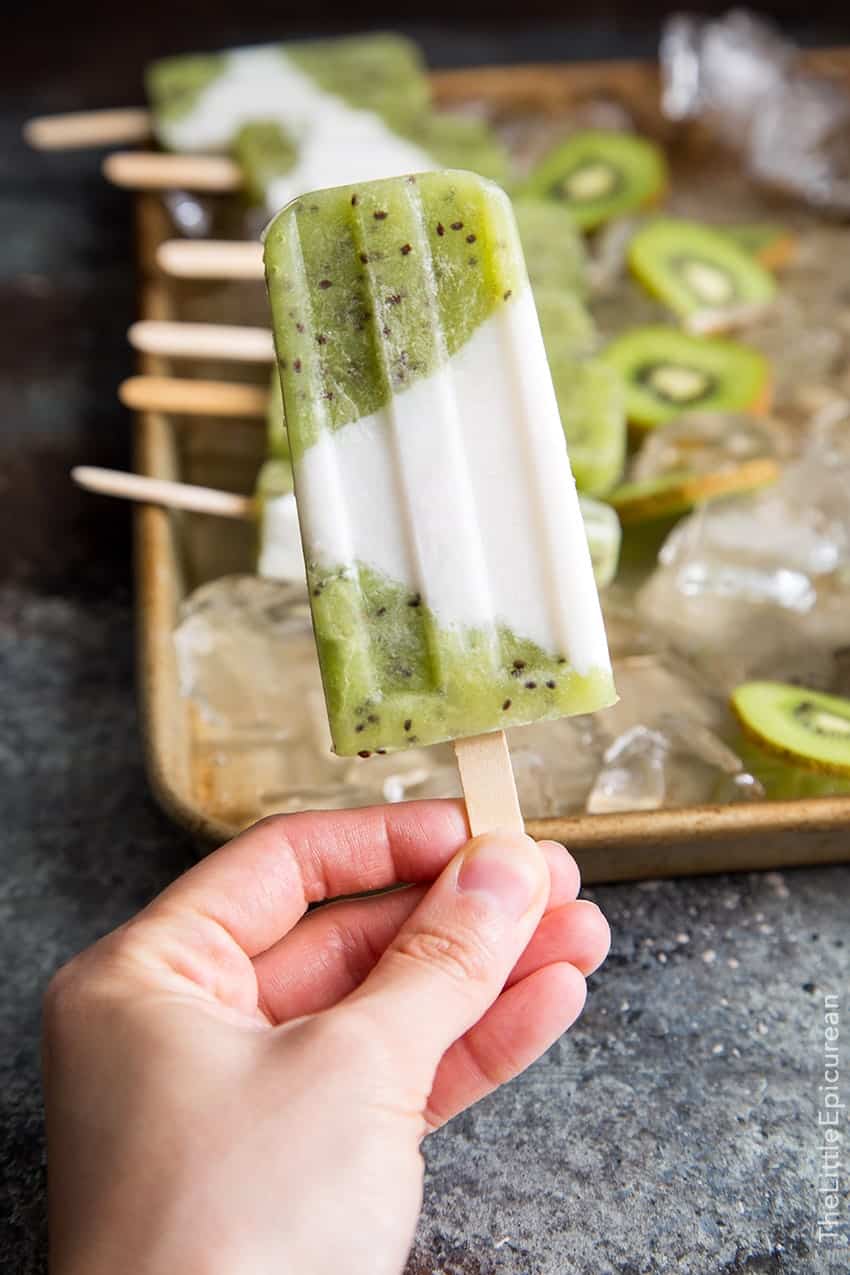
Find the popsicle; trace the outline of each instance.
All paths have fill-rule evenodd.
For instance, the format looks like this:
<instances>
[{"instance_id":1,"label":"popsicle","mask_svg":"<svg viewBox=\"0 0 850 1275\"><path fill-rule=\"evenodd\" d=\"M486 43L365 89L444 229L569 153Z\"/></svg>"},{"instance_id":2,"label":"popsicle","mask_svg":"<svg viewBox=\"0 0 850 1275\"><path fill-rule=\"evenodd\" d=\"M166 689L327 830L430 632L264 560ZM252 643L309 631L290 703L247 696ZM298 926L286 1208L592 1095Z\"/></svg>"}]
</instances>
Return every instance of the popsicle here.
<instances>
[{"instance_id":1,"label":"popsicle","mask_svg":"<svg viewBox=\"0 0 850 1275\"><path fill-rule=\"evenodd\" d=\"M340 144L379 125L401 128L412 126L429 103L430 92L423 62L417 46L399 34L379 33L334 39L255 46L214 53L171 57L154 62L145 72L156 137L165 149L189 152L228 151L241 126L253 120L276 121L295 143L317 126L340 129Z\"/></svg>"},{"instance_id":2,"label":"popsicle","mask_svg":"<svg viewBox=\"0 0 850 1275\"><path fill-rule=\"evenodd\" d=\"M344 756L502 731L507 726L600 709L616 699L598 595L556 400L510 200L498 187L470 173L443 171L322 190L297 199L274 218L265 237L265 263L314 625L334 749Z\"/></svg>"}]
</instances>

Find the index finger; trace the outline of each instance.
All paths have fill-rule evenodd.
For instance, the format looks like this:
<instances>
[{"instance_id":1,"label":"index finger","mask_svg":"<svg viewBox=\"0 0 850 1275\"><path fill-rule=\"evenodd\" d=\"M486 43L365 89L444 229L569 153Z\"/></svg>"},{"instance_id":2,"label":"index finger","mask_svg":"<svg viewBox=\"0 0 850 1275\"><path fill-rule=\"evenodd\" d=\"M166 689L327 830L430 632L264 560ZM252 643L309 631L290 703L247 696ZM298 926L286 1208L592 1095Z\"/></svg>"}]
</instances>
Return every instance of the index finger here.
<instances>
[{"instance_id":1,"label":"index finger","mask_svg":"<svg viewBox=\"0 0 850 1275\"><path fill-rule=\"evenodd\" d=\"M162 909L190 912L217 922L251 958L268 949L292 928L311 903L348 894L371 891L402 883L431 882L470 836L463 801L446 799L403 803L358 809L311 812L273 816L257 823L176 880L150 907L151 914Z\"/></svg>"}]
</instances>

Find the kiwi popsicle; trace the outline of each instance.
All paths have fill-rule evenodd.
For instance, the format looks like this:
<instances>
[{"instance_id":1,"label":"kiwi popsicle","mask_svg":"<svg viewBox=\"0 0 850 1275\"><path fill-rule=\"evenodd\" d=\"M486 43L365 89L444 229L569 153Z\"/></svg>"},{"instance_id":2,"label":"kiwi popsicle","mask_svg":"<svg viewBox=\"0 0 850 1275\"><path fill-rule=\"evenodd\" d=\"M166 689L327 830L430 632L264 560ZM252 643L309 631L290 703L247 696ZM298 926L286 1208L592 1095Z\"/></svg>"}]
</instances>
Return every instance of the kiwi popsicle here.
<instances>
[{"instance_id":1,"label":"kiwi popsicle","mask_svg":"<svg viewBox=\"0 0 850 1275\"><path fill-rule=\"evenodd\" d=\"M266 271L316 638L334 748L342 756L422 745L603 707L616 699L598 595L549 369L510 202L500 188L470 173L441 171L323 190L296 199L274 218L265 237Z\"/></svg>"},{"instance_id":2,"label":"kiwi popsicle","mask_svg":"<svg viewBox=\"0 0 850 1275\"><path fill-rule=\"evenodd\" d=\"M165 148L185 152L231 151L244 170L248 193L271 214L296 195L333 180L350 181L400 173L432 166L428 152L411 137L429 106L429 87L418 48L405 37L382 33L327 40L250 47L212 54L163 59L148 68L147 83L157 137Z\"/></svg>"}]
</instances>

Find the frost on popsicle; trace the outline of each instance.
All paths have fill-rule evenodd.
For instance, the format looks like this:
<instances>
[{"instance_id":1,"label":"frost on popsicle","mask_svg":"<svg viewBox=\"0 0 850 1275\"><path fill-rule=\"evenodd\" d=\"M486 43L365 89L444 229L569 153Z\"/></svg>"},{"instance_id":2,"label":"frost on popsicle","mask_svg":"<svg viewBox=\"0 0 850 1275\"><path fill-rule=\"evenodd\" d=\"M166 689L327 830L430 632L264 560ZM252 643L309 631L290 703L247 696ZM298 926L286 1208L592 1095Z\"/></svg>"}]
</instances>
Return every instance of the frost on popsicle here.
<instances>
[{"instance_id":1,"label":"frost on popsicle","mask_svg":"<svg viewBox=\"0 0 850 1275\"><path fill-rule=\"evenodd\" d=\"M293 202L272 222L266 238L266 268L318 649L335 751L350 754L405 747L603 707L615 698L598 598L545 354L509 200L498 188L467 173L431 173L311 193Z\"/></svg>"}]
</instances>

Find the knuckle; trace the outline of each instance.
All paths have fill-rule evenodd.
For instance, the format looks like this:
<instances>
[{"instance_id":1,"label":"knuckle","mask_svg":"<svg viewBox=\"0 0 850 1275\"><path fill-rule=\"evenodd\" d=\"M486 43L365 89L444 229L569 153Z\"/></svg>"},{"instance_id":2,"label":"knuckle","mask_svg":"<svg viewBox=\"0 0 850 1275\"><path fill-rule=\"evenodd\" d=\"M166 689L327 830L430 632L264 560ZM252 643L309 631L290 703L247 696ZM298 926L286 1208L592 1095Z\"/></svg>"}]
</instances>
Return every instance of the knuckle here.
<instances>
[{"instance_id":1,"label":"knuckle","mask_svg":"<svg viewBox=\"0 0 850 1275\"><path fill-rule=\"evenodd\" d=\"M430 971L436 971L455 982L486 982L492 962L490 955L479 939L470 931L449 930L435 926L426 930L417 930L400 936L393 948L396 955Z\"/></svg>"}]
</instances>

